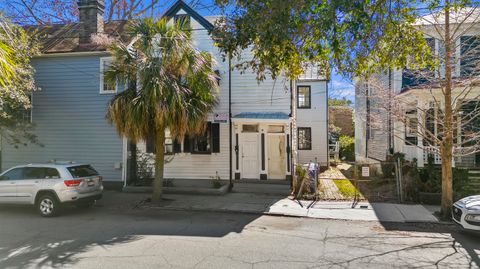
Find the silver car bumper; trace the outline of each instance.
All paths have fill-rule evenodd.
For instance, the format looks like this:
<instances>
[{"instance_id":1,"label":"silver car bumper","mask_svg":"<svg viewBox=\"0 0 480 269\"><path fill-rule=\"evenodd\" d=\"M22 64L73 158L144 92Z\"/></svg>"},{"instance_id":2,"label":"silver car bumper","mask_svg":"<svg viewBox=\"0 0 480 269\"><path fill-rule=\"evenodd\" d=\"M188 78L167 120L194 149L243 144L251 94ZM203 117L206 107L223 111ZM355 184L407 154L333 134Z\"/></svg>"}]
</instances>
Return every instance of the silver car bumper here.
<instances>
[{"instance_id":1,"label":"silver car bumper","mask_svg":"<svg viewBox=\"0 0 480 269\"><path fill-rule=\"evenodd\" d=\"M83 201L91 199L96 200L100 199L102 195L103 191L103 186L101 186L96 190L91 192L83 193L79 192L79 190L73 189L62 190L61 192L57 193L60 202L65 203L80 201ZM94 199L94 198L98 198L98 199Z\"/></svg>"}]
</instances>

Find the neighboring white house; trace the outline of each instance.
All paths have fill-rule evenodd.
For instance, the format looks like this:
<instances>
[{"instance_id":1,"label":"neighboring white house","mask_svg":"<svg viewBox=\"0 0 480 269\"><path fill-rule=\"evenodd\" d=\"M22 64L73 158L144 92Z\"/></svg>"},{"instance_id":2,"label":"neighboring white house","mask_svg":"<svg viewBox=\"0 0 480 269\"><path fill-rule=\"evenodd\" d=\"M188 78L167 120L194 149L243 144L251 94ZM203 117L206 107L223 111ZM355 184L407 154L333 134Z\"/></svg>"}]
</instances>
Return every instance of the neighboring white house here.
<instances>
[{"instance_id":1,"label":"neighboring white house","mask_svg":"<svg viewBox=\"0 0 480 269\"><path fill-rule=\"evenodd\" d=\"M421 77L418 70L399 69L391 70L378 74L368 81L356 81L355 124L355 152L357 161L365 163L377 163L386 159L387 155L396 152L404 153L407 160L417 160L419 166L423 166L428 161L428 156L432 156L435 163L440 164L441 160L438 145L423 138L430 134L437 136L441 135L441 126L437 119L444 102L440 86L433 83L434 79L444 75L443 64L434 72L423 72ZM472 65L477 65L480 54L478 37L480 33L479 10L463 9L451 15L452 28L461 25L454 38L455 42L454 55L454 76L455 84L452 95L457 107L468 102L479 103L480 87L476 84L469 83L468 95L464 90L467 81L471 81L473 76L479 75L476 67L472 69ZM443 27L441 14L437 13L422 17L415 23L424 34L433 54L441 56L444 51L441 35L435 30ZM474 153L455 158L455 166L474 167L480 166L480 154ZM456 143L461 144L462 136L456 136ZM404 111L404 115L397 115L398 111ZM456 147L455 151L461 151L463 147ZM398 110L396 106L404 106L402 110ZM404 117L401 121L398 117Z\"/></svg>"},{"instance_id":2,"label":"neighboring white house","mask_svg":"<svg viewBox=\"0 0 480 269\"><path fill-rule=\"evenodd\" d=\"M217 61L217 69L220 79L219 103L208 119L208 128L203 136L176 141L167 136L166 143L167 162L165 169L165 178L208 179L217 175L223 180L234 179L284 180L291 178L294 170L293 160L300 162L317 161L324 165L328 164L327 117L327 82L313 66L306 73L294 82L281 77L276 80L268 79L258 82L254 73L248 70L241 72L236 69L228 69L239 63L238 59L223 59L210 34L217 16L203 17L182 1L178 1L163 15L174 20L181 19L190 24L194 41L198 49L211 52ZM42 146L32 145L18 147L2 144L2 170L21 163L44 162L50 160L69 160L91 163L104 177L104 182L120 186L130 180L136 169L139 155L149 156L153 150L150 142L134 145L116 134L114 126L110 125L105 118L107 104L114 94L122 90L120 86L114 89L104 86L102 71L108 67L109 55L104 47L92 43L90 37L98 32L122 38L127 21L103 22L104 0L79 1L80 23L33 26L44 37L41 56L34 59L33 64L36 70L36 80L42 91L34 92L31 122L35 124L35 133ZM250 51L245 50L241 61L251 59Z\"/></svg>"}]
</instances>

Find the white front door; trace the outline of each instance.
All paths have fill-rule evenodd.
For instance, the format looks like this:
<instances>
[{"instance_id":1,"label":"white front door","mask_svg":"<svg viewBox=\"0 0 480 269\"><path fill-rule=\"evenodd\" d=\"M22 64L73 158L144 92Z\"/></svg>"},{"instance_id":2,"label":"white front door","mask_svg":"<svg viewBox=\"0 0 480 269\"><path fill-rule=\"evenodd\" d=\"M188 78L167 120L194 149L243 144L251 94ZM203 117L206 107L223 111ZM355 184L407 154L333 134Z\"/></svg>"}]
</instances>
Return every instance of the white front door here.
<instances>
[{"instance_id":1,"label":"white front door","mask_svg":"<svg viewBox=\"0 0 480 269\"><path fill-rule=\"evenodd\" d=\"M259 150L258 152L259 144L259 137L258 133L243 133L242 136L241 146L242 150L241 152L242 160L242 178L249 179L258 179L260 174L259 169Z\"/></svg>"},{"instance_id":2,"label":"white front door","mask_svg":"<svg viewBox=\"0 0 480 269\"><path fill-rule=\"evenodd\" d=\"M268 166L268 179L286 179L286 157L285 150L286 152L285 139L285 135L268 135L268 146L267 150Z\"/></svg>"}]
</instances>

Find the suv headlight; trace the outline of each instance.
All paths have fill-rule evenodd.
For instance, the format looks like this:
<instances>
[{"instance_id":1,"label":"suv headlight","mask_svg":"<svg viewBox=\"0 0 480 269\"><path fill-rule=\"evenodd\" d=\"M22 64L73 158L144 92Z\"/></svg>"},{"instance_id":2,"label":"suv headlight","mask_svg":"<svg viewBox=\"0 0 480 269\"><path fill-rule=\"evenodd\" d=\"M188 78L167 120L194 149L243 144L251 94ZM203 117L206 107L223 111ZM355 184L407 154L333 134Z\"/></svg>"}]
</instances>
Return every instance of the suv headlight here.
<instances>
[{"instance_id":1,"label":"suv headlight","mask_svg":"<svg viewBox=\"0 0 480 269\"><path fill-rule=\"evenodd\" d=\"M480 222L480 215L477 215L469 214L465 216L465 220L468 221L476 222Z\"/></svg>"}]
</instances>

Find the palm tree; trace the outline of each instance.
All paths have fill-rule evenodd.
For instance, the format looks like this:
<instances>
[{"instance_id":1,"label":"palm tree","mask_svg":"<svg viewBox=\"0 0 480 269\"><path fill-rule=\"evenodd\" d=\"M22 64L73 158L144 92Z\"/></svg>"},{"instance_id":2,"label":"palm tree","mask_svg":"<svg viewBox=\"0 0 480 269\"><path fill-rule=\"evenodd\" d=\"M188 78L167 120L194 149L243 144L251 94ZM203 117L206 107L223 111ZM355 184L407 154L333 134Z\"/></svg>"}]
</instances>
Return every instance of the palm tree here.
<instances>
[{"instance_id":1,"label":"palm tree","mask_svg":"<svg viewBox=\"0 0 480 269\"><path fill-rule=\"evenodd\" d=\"M14 48L11 41L13 39L12 36L14 34L10 26L9 22L7 22L5 18L0 14L0 86L4 87L11 83L13 79L14 74L14 70L16 66L15 59Z\"/></svg>"},{"instance_id":2,"label":"palm tree","mask_svg":"<svg viewBox=\"0 0 480 269\"><path fill-rule=\"evenodd\" d=\"M134 142L154 138L155 144L155 177L153 185L152 202L159 202L162 198L164 164L165 130L169 130L172 137L180 142L186 134L191 135L200 134L204 132L206 117L216 104L216 95L219 85L213 68L215 64L212 54L197 50L192 46L191 31L182 29L182 24L168 24L166 19L155 20L148 18L134 22L129 26L128 31L133 39L128 45L120 42L114 43L110 48L113 58L111 66L105 73L105 80L113 86L116 82L126 85L126 90L118 94L110 101L107 111L107 119L115 125L119 134L126 137Z\"/></svg>"}]
</instances>

